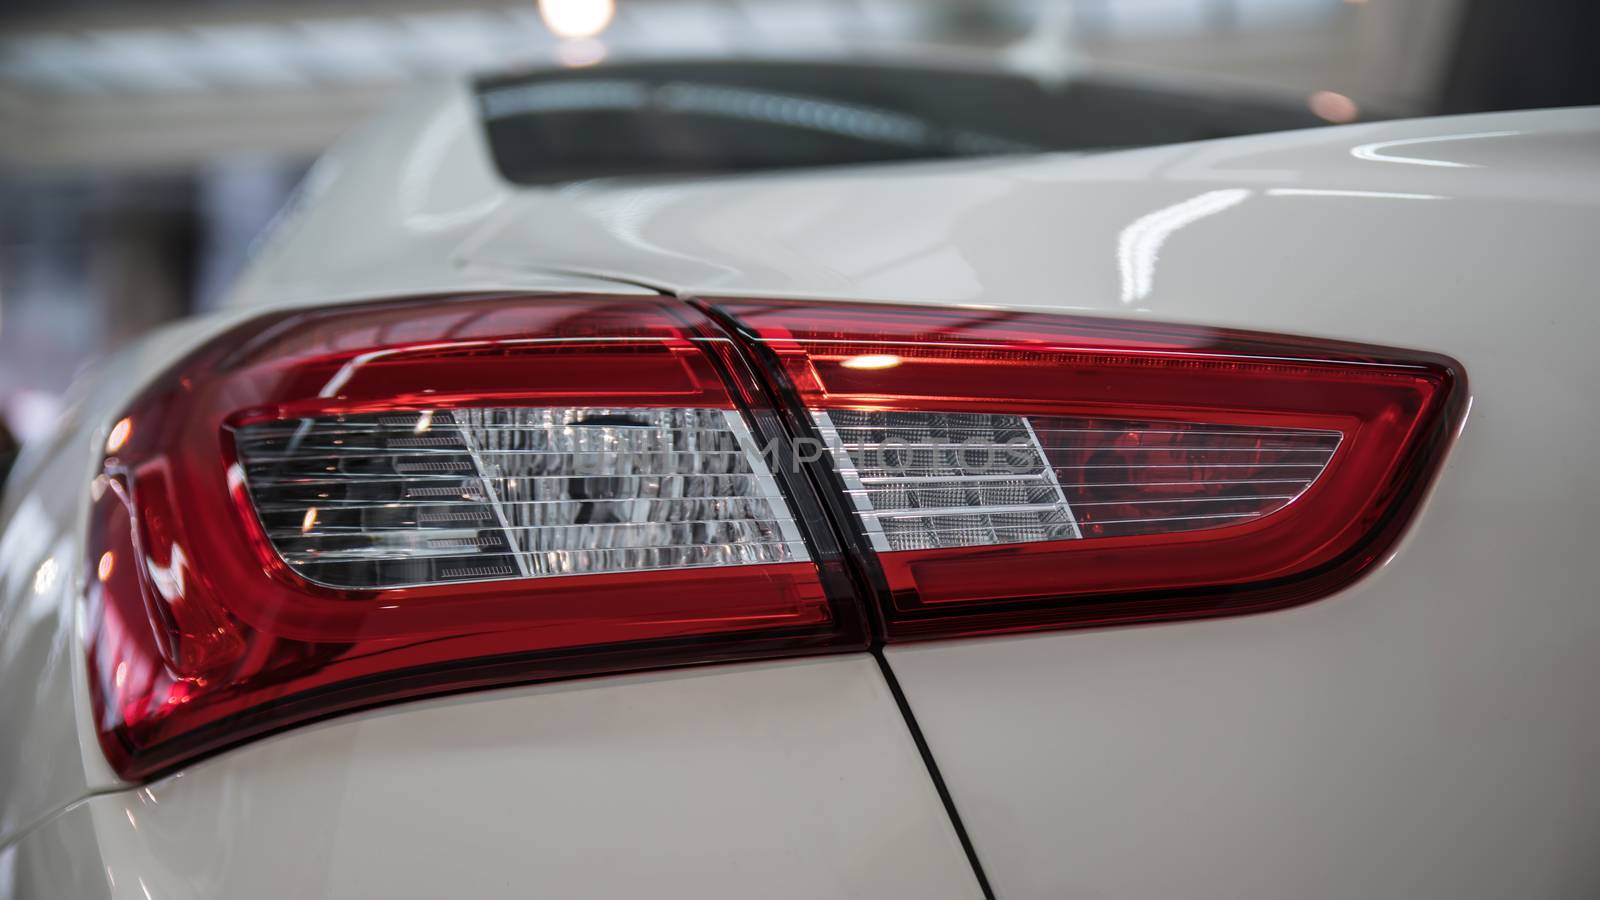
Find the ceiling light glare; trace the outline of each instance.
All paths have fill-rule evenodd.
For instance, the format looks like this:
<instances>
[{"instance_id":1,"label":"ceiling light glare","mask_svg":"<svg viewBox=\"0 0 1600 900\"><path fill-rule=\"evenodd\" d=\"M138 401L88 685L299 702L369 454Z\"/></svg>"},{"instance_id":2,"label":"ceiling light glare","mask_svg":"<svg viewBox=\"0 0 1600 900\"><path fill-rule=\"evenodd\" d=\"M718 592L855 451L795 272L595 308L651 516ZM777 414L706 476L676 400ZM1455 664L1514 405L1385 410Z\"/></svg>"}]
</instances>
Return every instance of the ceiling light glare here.
<instances>
[{"instance_id":1,"label":"ceiling light glare","mask_svg":"<svg viewBox=\"0 0 1600 900\"><path fill-rule=\"evenodd\" d=\"M563 38L587 38L597 36L609 25L615 14L615 0L540 0L539 9L542 20L551 33Z\"/></svg>"}]
</instances>

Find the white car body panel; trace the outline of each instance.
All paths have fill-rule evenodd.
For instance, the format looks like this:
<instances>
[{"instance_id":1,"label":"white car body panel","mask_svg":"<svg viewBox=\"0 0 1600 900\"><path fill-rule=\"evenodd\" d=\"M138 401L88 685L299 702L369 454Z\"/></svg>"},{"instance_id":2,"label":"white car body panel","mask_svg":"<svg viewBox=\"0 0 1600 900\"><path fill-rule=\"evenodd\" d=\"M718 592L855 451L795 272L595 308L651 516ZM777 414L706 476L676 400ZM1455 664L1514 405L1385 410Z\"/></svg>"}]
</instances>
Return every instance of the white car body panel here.
<instances>
[{"instance_id":1,"label":"white car body panel","mask_svg":"<svg viewBox=\"0 0 1600 900\"><path fill-rule=\"evenodd\" d=\"M549 268L473 266L455 257L450 251L517 195L494 173L465 87L451 83L421 92L352 133L314 166L274 224L252 262L229 293L225 304L238 308L275 308L370 300L383 297L504 290L626 293L654 293L628 283L599 281Z\"/></svg>"},{"instance_id":2,"label":"white car body panel","mask_svg":"<svg viewBox=\"0 0 1600 900\"><path fill-rule=\"evenodd\" d=\"M91 797L0 855L0 894L22 897L69 896L76 898L385 898L496 897L754 896L792 898L910 896L969 900L980 895L975 879L875 662L862 654L829 658L721 666L473 693L343 717L259 741L139 789Z\"/></svg>"},{"instance_id":3,"label":"white car body panel","mask_svg":"<svg viewBox=\"0 0 1600 900\"><path fill-rule=\"evenodd\" d=\"M1393 322L1456 299L1465 254L1500 273L1469 295L1481 308L1544 288L1564 302L1571 288L1559 278L1588 261L1573 254L1600 198L1592 151L1600 129L1600 110L1586 109L1419 120L1308 130L1092 156L922 163L643 185L586 183L559 190L530 190L502 207L457 253L463 264L584 271L686 294L952 304L1126 315L1397 343Z\"/></svg>"},{"instance_id":4,"label":"white car body panel","mask_svg":"<svg viewBox=\"0 0 1600 900\"><path fill-rule=\"evenodd\" d=\"M1145 318L1395 345L1453 355L1468 372L1472 409L1422 514L1386 565L1340 594L1294 610L1211 621L890 647L886 654L998 897L1405 897L1594 896L1600 877L1589 850L1600 827L1600 713L1587 696L1600 667L1600 607L1588 568L1598 484L1587 452L1600 438L1593 386L1600 191L1594 163L1600 110L1571 110L1350 126L1095 156L919 164L661 183L595 182L558 189L514 189L494 176L465 88L441 89L356 134L325 159L222 313L164 331L109 361L81 387L53 442L29 449L0 518L0 717L14 738L0 746L0 896L527 895L749 896L973 896L979 888L878 665L867 655L668 672L454 696L333 719L230 750L142 788L118 783L92 736L76 621L89 484L108 426L149 377L212 334L265 308L475 290L639 292L939 303ZM294 846L326 863L301 881Z\"/></svg>"}]
</instances>

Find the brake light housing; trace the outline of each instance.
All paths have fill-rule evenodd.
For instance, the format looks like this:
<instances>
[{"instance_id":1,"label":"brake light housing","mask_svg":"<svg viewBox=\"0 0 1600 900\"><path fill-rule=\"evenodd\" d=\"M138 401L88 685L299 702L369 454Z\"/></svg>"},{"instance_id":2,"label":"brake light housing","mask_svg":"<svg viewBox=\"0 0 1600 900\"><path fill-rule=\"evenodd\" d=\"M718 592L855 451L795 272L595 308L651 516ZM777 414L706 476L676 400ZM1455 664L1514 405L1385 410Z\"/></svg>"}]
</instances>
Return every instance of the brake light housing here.
<instances>
[{"instance_id":1,"label":"brake light housing","mask_svg":"<svg viewBox=\"0 0 1600 900\"><path fill-rule=\"evenodd\" d=\"M113 431L91 515L87 638L92 701L102 744L121 775L134 779L255 733L343 709L447 689L689 662L865 647L862 619L847 591L829 597L782 473L768 469L751 426L759 411L741 410L717 328L686 304L651 298L516 297L424 300L283 314L230 331L178 364L140 397Z\"/></svg>"},{"instance_id":2,"label":"brake light housing","mask_svg":"<svg viewBox=\"0 0 1600 900\"><path fill-rule=\"evenodd\" d=\"M1327 595L1370 569L1393 546L1439 465L1466 399L1460 366L1435 354L1205 328L990 310L764 300L473 294L274 313L219 335L156 379L112 428L91 496L85 626L91 701L102 747L121 776L141 779L257 734L357 707L464 688L712 661L865 649L882 642L1201 617L1281 608Z\"/></svg>"},{"instance_id":3,"label":"brake light housing","mask_svg":"<svg viewBox=\"0 0 1600 900\"><path fill-rule=\"evenodd\" d=\"M991 310L725 300L715 306L770 370L796 424L826 446L840 515L857 522L860 550L878 586L883 637L888 641L1197 617L1280 608L1324 596L1358 577L1387 553L1436 468L1466 396L1460 365L1439 355L1209 328Z\"/></svg>"}]
</instances>

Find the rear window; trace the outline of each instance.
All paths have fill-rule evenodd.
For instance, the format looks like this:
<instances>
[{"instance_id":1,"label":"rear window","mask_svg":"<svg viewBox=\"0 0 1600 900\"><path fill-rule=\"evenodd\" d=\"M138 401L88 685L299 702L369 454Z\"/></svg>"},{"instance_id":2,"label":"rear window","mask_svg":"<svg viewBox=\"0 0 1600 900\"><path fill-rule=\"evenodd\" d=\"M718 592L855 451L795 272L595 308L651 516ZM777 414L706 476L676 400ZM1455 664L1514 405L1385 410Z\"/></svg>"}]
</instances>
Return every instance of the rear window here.
<instances>
[{"instance_id":1,"label":"rear window","mask_svg":"<svg viewBox=\"0 0 1600 900\"><path fill-rule=\"evenodd\" d=\"M505 178L517 183L542 184L605 176L703 174L1054 151L1088 151L1179 142L1324 124L1302 108L1258 100L1183 93L1097 79L1075 79L1050 88L1024 77L993 72L873 65L723 62L620 65L588 70L561 70L480 82L478 97L492 152Z\"/></svg>"}]
</instances>

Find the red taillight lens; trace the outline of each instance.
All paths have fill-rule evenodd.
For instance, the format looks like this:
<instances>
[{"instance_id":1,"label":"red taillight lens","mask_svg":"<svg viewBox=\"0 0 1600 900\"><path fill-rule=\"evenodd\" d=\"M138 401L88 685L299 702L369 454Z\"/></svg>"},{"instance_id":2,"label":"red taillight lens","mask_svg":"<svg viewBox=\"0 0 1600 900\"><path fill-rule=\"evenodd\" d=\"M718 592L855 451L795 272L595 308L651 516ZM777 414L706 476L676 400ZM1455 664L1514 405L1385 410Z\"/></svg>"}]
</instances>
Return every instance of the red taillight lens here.
<instances>
[{"instance_id":1,"label":"red taillight lens","mask_svg":"<svg viewBox=\"0 0 1600 900\"><path fill-rule=\"evenodd\" d=\"M228 333L177 366L141 397L114 431L92 516L88 640L92 696L103 745L121 775L135 778L266 729L347 707L456 687L674 663L865 645L846 590L829 600L791 504L789 474L768 467L744 375L715 327L686 304L650 299L518 297L415 302L287 314Z\"/></svg>"},{"instance_id":2,"label":"red taillight lens","mask_svg":"<svg viewBox=\"0 0 1600 900\"><path fill-rule=\"evenodd\" d=\"M838 490L881 574L887 639L1201 616L1279 607L1318 597L1353 579L1388 548L1436 465L1461 395L1459 368L1441 357L1192 327L1149 325L993 311L726 300L716 309L738 327L797 405L796 427L810 427L828 448Z\"/></svg>"},{"instance_id":3,"label":"red taillight lens","mask_svg":"<svg viewBox=\"0 0 1600 900\"><path fill-rule=\"evenodd\" d=\"M867 647L861 595L876 593L883 640L1213 615L1278 607L1319 597L1356 578L1392 545L1438 464L1465 392L1457 366L1437 356L1232 332L1003 312L732 300L711 309L659 298L507 296L410 301L278 314L226 333L165 373L111 430L90 521L86 618L91 697L106 755L123 776L136 779L272 728L344 709L441 690L699 661Z\"/></svg>"}]
</instances>

